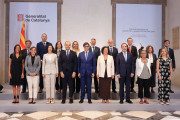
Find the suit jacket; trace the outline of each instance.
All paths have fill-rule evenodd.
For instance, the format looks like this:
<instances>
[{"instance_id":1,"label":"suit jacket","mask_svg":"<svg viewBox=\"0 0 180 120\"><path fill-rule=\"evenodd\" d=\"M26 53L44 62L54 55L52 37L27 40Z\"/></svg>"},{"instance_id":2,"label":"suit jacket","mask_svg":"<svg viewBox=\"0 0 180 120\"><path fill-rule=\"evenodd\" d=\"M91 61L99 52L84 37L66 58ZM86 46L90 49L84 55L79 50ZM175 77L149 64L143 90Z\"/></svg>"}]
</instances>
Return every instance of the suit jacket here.
<instances>
[{"instance_id":1,"label":"suit jacket","mask_svg":"<svg viewBox=\"0 0 180 120\"><path fill-rule=\"evenodd\" d=\"M176 68L175 60L174 51L173 49L169 48L169 49L168 53L169 51L169 56L172 60L172 68ZM161 49L159 49L158 57L159 57Z\"/></svg>"},{"instance_id":2,"label":"suit jacket","mask_svg":"<svg viewBox=\"0 0 180 120\"><path fill-rule=\"evenodd\" d=\"M113 47L113 52L111 54L109 51L109 55L113 56L114 62L114 66L116 63L116 58L118 53L118 49L115 47ZM110 47L109 50L110 52ZM115 65L115 67L116 67L116 66Z\"/></svg>"},{"instance_id":3,"label":"suit jacket","mask_svg":"<svg viewBox=\"0 0 180 120\"><path fill-rule=\"evenodd\" d=\"M21 51L21 52L23 56L25 60L27 55L28 57L27 50L27 49L25 49ZM30 52L30 51L29 50L29 52Z\"/></svg>"},{"instance_id":4,"label":"suit jacket","mask_svg":"<svg viewBox=\"0 0 180 120\"><path fill-rule=\"evenodd\" d=\"M100 48L96 46L95 45L95 49L94 54L97 62L98 56L100 56ZM92 49L90 45L89 52L92 52Z\"/></svg>"},{"instance_id":5,"label":"suit jacket","mask_svg":"<svg viewBox=\"0 0 180 120\"><path fill-rule=\"evenodd\" d=\"M98 57L97 68L97 75L99 75L99 77L103 77L104 79L105 71L105 65L104 56L102 55ZM113 74L114 76L114 69L115 71L114 66L114 61L112 56L110 55L108 55L107 62L107 75L108 77L112 77Z\"/></svg>"},{"instance_id":6,"label":"suit jacket","mask_svg":"<svg viewBox=\"0 0 180 120\"><path fill-rule=\"evenodd\" d=\"M84 77L86 71L88 75L91 75L93 72L95 75L96 71L96 62L94 54L92 52L88 52L88 56L86 61L85 54L85 52L84 51L80 53L79 52L78 63L78 73L80 73L82 77L83 75Z\"/></svg>"},{"instance_id":7,"label":"suit jacket","mask_svg":"<svg viewBox=\"0 0 180 120\"><path fill-rule=\"evenodd\" d=\"M41 60L39 55L35 56L34 64L32 66L32 62L31 57L32 56L28 55L25 60L25 64L26 76L27 76L31 73L36 73L38 76L41 66Z\"/></svg>"},{"instance_id":8,"label":"suit jacket","mask_svg":"<svg viewBox=\"0 0 180 120\"><path fill-rule=\"evenodd\" d=\"M132 45L131 48L131 53L133 57L133 60L135 63L138 56L137 52L137 48L136 47ZM127 50L129 53L129 46Z\"/></svg>"},{"instance_id":9,"label":"suit jacket","mask_svg":"<svg viewBox=\"0 0 180 120\"><path fill-rule=\"evenodd\" d=\"M155 70L156 68L156 66L157 58L155 54L153 54L153 66ZM146 57L149 59L149 55L148 53Z\"/></svg>"},{"instance_id":10,"label":"suit jacket","mask_svg":"<svg viewBox=\"0 0 180 120\"><path fill-rule=\"evenodd\" d=\"M44 54L43 58L42 69L42 74L57 74L58 72L58 62L57 55L53 53L51 54L47 54L49 53L45 54Z\"/></svg>"},{"instance_id":11,"label":"suit jacket","mask_svg":"<svg viewBox=\"0 0 180 120\"><path fill-rule=\"evenodd\" d=\"M38 44L37 42L37 48L36 46L37 50L37 54L40 56L41 60L43 59L43 55L47 53L47 46L52 43L46 42L46 46L43 45L43 42L39 42Z\"/></svg>"},{"instance_id":12,"label":"suit jacket","mask_svg":"<svg viewBox=\"0 0 180 120\"><path fill-rule=\"evenodd\" d=\"M117 57L116 62L116 66L117 72L116 70L117 74L119 74L121 76L130 76L132 72L134 75L134 70L135 72L134 67L134 63L133 58L131 53L127 52L127 60L126 62L123 54L122 52L118 54Z\"/></svg>"},{"instance_id":13,"label":"suit jacket","mask_svg":"<svg viewBox=\"0 0 180 120\"><path fill-rule=\"evenodd\" d=\"M59 70L60 68L59 72L63 72L64 74L68 74L66 73L71 74L74 72L76 73L77 67L77 56L75 52L71 50L70 49L69 58L67 58L66 53L66 51L62 51L61 55L60 53L59 66Z\"/></svg>"}]
</instances>

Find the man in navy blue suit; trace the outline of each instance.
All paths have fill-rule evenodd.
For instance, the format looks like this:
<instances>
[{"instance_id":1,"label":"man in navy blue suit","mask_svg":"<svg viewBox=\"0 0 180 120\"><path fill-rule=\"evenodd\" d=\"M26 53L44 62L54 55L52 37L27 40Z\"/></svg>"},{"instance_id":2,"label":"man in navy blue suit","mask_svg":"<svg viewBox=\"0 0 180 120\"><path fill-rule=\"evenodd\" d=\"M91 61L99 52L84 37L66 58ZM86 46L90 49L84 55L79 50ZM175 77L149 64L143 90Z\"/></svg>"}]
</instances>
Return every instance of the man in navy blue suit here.
<instances>
[{"instance_id":1,"label":"man in navy blue suit","mask_svg":"<svg viewBox=\"0 0 180 120\"><path fill-rule=\"evenodd\" d=\"M80 99L79 103L83 103L83 102L85 95L85 84L87 87L87 91L88 103L90 104L92 103L91 98L91 89L92 79L95 75L96 69L96 64L95 55L91 52L89 52L89 47L90 47L89 43L85 42L83 45L84 49L84 51L79 54L78 61L78 77L82 78L81 79L81 101Z\"/></svg>"},{"instance_id":2,"label":"man in navy blue suit","mask_svg":"<svg viewBox=\"0 0 180 120\"><path fill-rule=\"evenodd\" d=\"M128 44L125 43L121 44L121 46L122 52L117 55L116 60L117 77L118 77L120 85L120 93L119 91L120 97L120 104L123 104L124 96L124 83L126 86L126 102L131 104L133 103L130 99L130 85L131 77L135 76L134 75L134 64L133 57L131 53L127 52L127 45Z\"/></svg>"},{"instance_id":3,"label":"man in navy blue suit","mask_svg":"<svg viewBox=\"0 0 180 120\"><path fill-rule=\"evenodd\" d=\"M41 37L42 41L38 43L37 44L37 48L36 46L37 50L37 54L40 56L41 60L41 64L42 63L43 57L43 55L47 53L47 46L52 43L47 42L47 34L43 33ZM42 68L41 66L40 73L40 81L39 86L40 88L39 93L42 93L44 87L43 82L42 72Z\"/></svg>"}]
</instances>

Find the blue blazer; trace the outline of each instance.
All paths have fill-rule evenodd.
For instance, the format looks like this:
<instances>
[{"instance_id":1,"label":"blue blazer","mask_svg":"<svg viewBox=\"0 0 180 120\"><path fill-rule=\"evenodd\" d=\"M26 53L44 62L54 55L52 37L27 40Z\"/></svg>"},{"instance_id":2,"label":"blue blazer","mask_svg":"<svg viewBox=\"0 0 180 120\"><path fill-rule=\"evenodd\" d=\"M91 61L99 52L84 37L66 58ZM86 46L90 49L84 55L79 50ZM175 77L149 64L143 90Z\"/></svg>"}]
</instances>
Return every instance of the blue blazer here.
<instances>
[{"instance_id":1,"label":"blue blazer","mask_svg":"<svg viewBox=\"0 0 180 120\"><path fill-rule=\"evenodd\" d=\"M132 72L134 75L134 63L133 58L131 53L127 52L127 60L126 62L123 54L122 52L118 54L116 58L116 68L117 72L116 70L117 74L119 74L121 76L129 76L129 78Z\"/></svg>"},{"instance_id":2,"label":"blue blazer","mask_svg":"<svg viewBox=\"0 0 180 120\"><path fill-rule=\"evenodd\" d=\"M86 71L88 75L91 75L93 72L95 75L96 71L96 60L94 54L92 52L88 52L88 57L86 62L85 53L84 51L80 53L78 59L78 73L80 73L82 77L83 75L84 77Z\"/></svg>"},{"instance_id":3,"label":"blue blazer","mask_svg":"<svg viewBox=\"0 0 180 120\"><path fill-rule=\"evenodd\" d=\"M41 60L43 59L43 55L47 53L47 46L52 43L46 42L46 46L44 46L42 42L38 42L40 43L37 43L37 48L36 46L37 50L37 54L40 56Z\"/></svg>"}]
</instances>

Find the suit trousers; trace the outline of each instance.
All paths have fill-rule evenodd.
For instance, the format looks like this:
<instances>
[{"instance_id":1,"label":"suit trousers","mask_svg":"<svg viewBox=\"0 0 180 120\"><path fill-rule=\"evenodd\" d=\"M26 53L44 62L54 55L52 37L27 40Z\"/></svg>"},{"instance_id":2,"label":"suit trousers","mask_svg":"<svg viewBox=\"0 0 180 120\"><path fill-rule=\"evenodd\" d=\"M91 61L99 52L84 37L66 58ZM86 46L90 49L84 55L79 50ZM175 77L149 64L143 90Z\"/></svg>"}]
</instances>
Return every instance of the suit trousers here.
<instances>
[{"instance_id":1,"label":"suit trousers","mask_svg":"<svg viewBox=\"0 0 180 120\"><path fill-rule=\"evenodd\" d=\"M69 85L69 97L72 98L73 97L74 89L74 79L72 78L72 74L71 74L67 72L68 73L64 73L65 77L62 79L63 87L63 99L65 100L66 99L67 89L67 85Z\"/></svg>"},{"instance_id":2,"label":"suit trousers","mask_svg":"<svg viewBox=\"0 0 180 120\"><path fill-rule=\"evenodd\" d=\"M130 100L130 79L131 81L130 75L128 76L120 76L119 82L120 86L119 88L120 90L119 89L120 93L119 91L120 99L120 100L124 100L124 83L126 86L126 100Z\"/></svg>"},{"instance_id":3,"label":"suit trousers","mask_svg":"<svg viewBox=\"0 0 180 120\"><path fill-rule=\"evenodd\" d=\"M38 85L39 81L39 76L26 76L28 84L29 94L29 98L37 98Z\"/></svg>"},{"instance_id":4,"label":"suit trousers","mask_svg":"<svg viewBox=\"0 0 180 120\"><path fill-rule=\"evenodd\" d=\"M46 88L46 98L54 98L55 91L55 87L56 75L54 74L46 74L46 78L45 76L44 80Z\"/></svg>"},{"instance_id":5,"label":"suit trousers","mask_svg":"<svg viewBox=\"0 0 180 120\"><path fill-rule=\"evenodd\" d=\"M85 85L87 88L87 98L90 99L91 99L91 92L92 78L90 74L89 76L86 72L85 75L81 76L81 99L84 99L85 97Z\"/></svg>"}]
</instances>

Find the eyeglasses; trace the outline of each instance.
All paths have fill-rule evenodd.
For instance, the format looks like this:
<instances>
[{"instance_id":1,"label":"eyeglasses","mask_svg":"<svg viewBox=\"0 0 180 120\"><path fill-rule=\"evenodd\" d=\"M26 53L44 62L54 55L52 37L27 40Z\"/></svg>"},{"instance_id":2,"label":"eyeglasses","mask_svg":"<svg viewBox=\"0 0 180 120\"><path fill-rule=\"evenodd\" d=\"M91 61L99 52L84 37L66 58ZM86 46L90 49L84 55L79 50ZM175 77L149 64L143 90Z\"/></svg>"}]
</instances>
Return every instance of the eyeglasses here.
<instances>
[{"instance_id":1,"label":"eyeglasses","mask_svg":"<svg viewBox=\"0 0 180 120\"><path fill-rule=\"evenodd\" d=\"M83 46L86 47L90 47L88 46Z\"/></svg>"}]
</instances>

